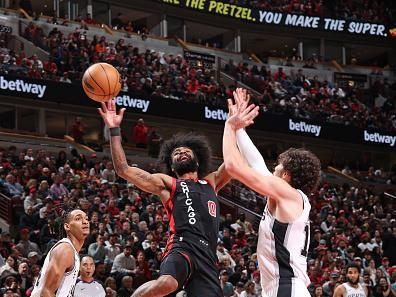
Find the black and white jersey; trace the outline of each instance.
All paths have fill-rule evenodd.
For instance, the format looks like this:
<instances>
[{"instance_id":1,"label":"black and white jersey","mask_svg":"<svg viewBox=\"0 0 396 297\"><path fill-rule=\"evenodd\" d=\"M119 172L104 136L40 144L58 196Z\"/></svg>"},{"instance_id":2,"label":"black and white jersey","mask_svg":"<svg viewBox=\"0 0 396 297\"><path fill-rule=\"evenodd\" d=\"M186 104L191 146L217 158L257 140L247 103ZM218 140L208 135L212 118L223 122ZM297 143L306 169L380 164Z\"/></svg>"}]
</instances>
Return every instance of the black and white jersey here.
<instances>
[{"instance_id":1,"label":"black and white jersey","mask_svg":"<svg viewBox=\"0 0 396 297\"><path fill-rule=\"evenodd\" d=\"M34 288L32 292L31 297L38 297L42 296L42 291L44 287L44 281L46 277L52 250L57 246L62 243L66 243L71 245L74 251L74 265L72 270L65 273L62 278L59 288L58 288L55 297L73 297L74 288L79 272L80 264L80 260L79 255L73 244L69 238L63 238L56 243L51 249L48 253L45 259L43 266L39 275L35 283Z\"/></svg>"},{"instance_id":2,"label":"black and white jersey","mask_svg":"<svg viewBox=\"0 0 396 297\"><path fill-rule=\"evenodd\" d=\"M303 200L304 205L302 213L297 219L290 223L283 223L274 218L266 205L259 228L259 237L257 249L258 260L261 278L261 284L263 289L262 296L275 297L279 296L286 297L297 297L310 296L306 287L310 284L310 280L307 274L307 253L309 248L310 236L309 214L311 206L307 197L302 191L298 190ZM280 290L286 292L277 292Z\"/></svg>"},{"instance_id":3,"label":"black and white jersey","mask_svg":"<svg viewBox=\"0 0 396 297\"><path fill-rule=\"evenodd\" d=\"M344 286L345 290L343 297L367 297L366 294L366 293L363 287L360 283L358 284L357 288L353 287L348 283L343 283L342 285Z\"/></svg>"}]
</instances>

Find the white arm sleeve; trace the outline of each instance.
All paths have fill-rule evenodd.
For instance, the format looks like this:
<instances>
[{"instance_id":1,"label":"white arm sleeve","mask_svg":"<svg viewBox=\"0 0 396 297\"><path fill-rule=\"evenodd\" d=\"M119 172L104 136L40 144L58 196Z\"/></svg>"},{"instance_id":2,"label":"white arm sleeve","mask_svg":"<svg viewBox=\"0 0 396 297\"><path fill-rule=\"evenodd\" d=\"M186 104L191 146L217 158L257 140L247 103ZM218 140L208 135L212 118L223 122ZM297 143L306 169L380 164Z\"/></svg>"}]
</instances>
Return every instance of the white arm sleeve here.
<instances>
[{"instance_id":1,"label":"white arm sleeve","mask_svg":"<svg viewBox=\"0 0 396 297\"><path fill-rule=\"evenodd\" d=\"M273 174L268 170L268 169L262 156L256 147L253 143L244 129L240 129L236 131L237 144L239 149L241 153L247 161L250 167L254 169L265 176L269 176Z\"/></svg>"}]
</instances>

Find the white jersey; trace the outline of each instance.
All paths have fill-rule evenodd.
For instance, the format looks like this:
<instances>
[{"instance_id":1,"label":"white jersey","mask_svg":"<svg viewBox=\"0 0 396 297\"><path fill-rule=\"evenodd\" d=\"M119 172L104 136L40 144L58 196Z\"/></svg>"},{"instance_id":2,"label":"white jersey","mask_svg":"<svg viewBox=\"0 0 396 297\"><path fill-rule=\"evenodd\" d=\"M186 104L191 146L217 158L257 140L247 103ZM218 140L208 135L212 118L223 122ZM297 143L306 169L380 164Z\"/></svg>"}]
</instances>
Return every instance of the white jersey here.
<instances>
[{"instance_id":1,"label":"white jersey","mask_svg":"<svg viewBox=\"0 0 396 297\"><path fill-rule=\"evenodd\" d=\"M70 244L73 248L74 252L74 265L72 270L65 273L62 279L59 287L56 293L55 297L73 297L73 293L79 272L80 264L80 260L79 255L71 241L67 238L63 238L56 243L51 249L48 253L44 262L43 266L37 279L35 283L34 288L31 294L31 297L40 297L42 292L44 283L44 279L46 276L52 250L61 243L66 243Z\"/></svg>"},{"instance_id":2,"label":"white jersey","mask_svg":"<svg viewBox=\"0 0 396 297\"><path fill-rule=\"evenodd\" d=\"M343 283L342 285L344 286L345 290L343 297L367 297L366 294L366 293L362 285L359 283L357 288L352 287L349 283Z\"/></svg>"},{"instance_id":3,"label":"white jersey","mask_svg":"<svg viewBox=\"0 0 396 297\"><path fill-rule=\"evenodd\" d=\"M76 285L75 288L74 293L74 297L90 297L94 296L95 297L105 297L106 294L104 289L102 285L96 281L94 280L91 282L85 282L81 280L79 280Z\"/></svg>"},{"instance_id":4,"label":"white jersey","mask_svg":"<svg viewBox=\"0 0 396 297\"><path fill-rule=\"evenodd\" d=\"M268 208L268 203L265 208L259 228L259 234L257 250L258 261L260 272L262 289L262 296L269 297L274 297L278 296L287 297L310 297L307 286L311 283L307 273L307 255L309 247L310 237L309 215L311 206L307 197L302 191L298 190L303 200L303 210L301 215L291 223L284 223L280 222L273 217Z\"/></svg>"}]
</instances>

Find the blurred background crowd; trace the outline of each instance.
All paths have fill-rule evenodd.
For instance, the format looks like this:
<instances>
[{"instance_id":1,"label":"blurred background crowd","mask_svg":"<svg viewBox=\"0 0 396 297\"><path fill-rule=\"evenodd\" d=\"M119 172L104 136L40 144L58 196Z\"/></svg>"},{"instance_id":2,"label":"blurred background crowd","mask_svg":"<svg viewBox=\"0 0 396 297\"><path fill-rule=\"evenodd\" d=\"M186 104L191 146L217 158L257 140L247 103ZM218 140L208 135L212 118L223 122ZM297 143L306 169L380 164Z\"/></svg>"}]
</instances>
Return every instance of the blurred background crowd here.
<instances>
[{"instance_id":1,"label":"blurred background crowd","mask_svg":"<svg viewBox=\"0 0 396 297\"><path fill-rule=\"evenodd\" d=\"M18 151L14 146L0 150L1 169L0 176L1 191L12 198L15 223L15 232L2 232L0 243L0 269L1 291L3 295L10 287L17 296L28 296L46 254L50 248L58 239L60 224L60 213L65 206L78 207L89 214L91 230L81 253L93 256L96 267L95 278L103 285L110 296L128 296L116 292L131 292L141 284L158 276L160 261L167 241L169 219L158 197L141 191L131 184L119 179L108 156L99 157L95 154L85 156L73 150L71 155L63 151L54 155L44 150L34 151L30 149ZM331 296L336 286L345 281L345 266L353 261L361 267L362 283L369 288L372 296L394 296L396 283L396 256L394 249L396 242L396 227L394 202L386 196L373 194L369 189L361 187L338 186L325 182L310 197L312 207L311 216L311 238L308 265L312 296ZM246 290L247 296L260 296L260 280L256 256L257 235L256 222L247 220L243 212L234 217L227 212L223 217L219 233L218 250L220 277L225 296L246 296L241 293ZM224 194L246 205L250 204L259 217L266 201L238 183L232 183L224 190ZM146 169L156 173L155 165Z\"/></svg>"}]
</instances>

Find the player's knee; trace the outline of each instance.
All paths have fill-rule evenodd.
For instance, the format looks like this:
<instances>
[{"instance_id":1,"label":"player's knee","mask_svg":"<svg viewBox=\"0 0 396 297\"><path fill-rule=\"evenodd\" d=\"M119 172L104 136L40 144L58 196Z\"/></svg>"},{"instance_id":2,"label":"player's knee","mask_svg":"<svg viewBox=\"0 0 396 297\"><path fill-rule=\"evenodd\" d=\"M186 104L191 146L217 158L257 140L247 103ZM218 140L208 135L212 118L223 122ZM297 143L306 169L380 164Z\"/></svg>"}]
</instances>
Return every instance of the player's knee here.
<instances>
[{"instance_id":1,"label":"player's knee","mask_svg":"<svg viewBox=\"0 0 396 297\"><path fill-rule=\"evenodd\" d=\"M162 275L157 279L156 284L161 290L165 295L169 294L177 290L178 286L178 282L177 281L173 276L169 275Z\"/></svg>"}]
</instances>

